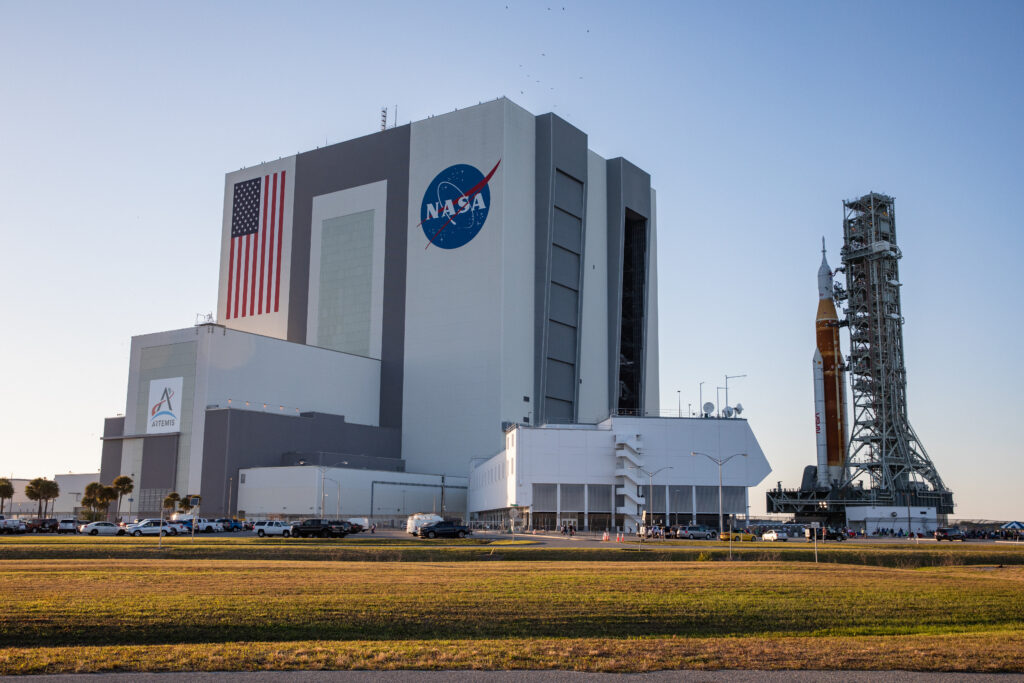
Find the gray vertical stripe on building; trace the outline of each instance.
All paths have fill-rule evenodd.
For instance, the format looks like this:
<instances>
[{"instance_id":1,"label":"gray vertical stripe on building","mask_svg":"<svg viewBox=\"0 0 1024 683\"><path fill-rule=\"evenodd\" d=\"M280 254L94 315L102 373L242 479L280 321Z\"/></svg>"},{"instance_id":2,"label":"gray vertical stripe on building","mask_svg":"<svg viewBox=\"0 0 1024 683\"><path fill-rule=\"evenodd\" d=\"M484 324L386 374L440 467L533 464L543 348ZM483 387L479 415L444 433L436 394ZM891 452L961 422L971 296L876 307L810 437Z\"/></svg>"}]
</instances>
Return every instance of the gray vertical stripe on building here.
<instances>
[{"instance_id":1,"label":"gray vertical stripe on building","mask_svg":"<svg viewBox=\"0 0 1024 683\"><path fill-rule=\"evenodd\" d=\"M380 426L400 428L402 421L404 358L405 303L410 152L410 126L406 125L297 155L294 185L294 205L288 331L288 341L306 344L309 266L313 197L387 180L380 400Z\"/></svg>"},{"instance_id":2,"label":"gray vertical stripe on building","mask_svg":"<svg viewBox=\"0 0 1024 683\"><path fill-rule=\"evenodd\" d=\"M535 422L573 422L578 418L579 364L580 347L579 330L582 301L582 274L587 176L587 135L553 114L547 114L536 117L536 223L535 308Z\"/></svg>"}]
</instances>

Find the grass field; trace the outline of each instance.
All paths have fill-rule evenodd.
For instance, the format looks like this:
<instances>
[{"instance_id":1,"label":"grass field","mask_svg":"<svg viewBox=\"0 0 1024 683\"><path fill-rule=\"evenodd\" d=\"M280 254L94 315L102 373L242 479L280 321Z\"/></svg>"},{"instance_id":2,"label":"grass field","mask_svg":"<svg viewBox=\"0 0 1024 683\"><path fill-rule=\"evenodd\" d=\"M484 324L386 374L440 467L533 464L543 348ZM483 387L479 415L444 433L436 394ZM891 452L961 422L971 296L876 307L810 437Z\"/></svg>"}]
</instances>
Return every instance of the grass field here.
<instances>
[{"instance_id":1,"label":"grass field","mask_svg":"<svg viewBox=\"0 0 1024 683\"><path fill-rule=\"evenodd\" d=\"M596 671L640 671L671 668L886 668L965 671L1024 671L1024 566L944 566L919 569L784 562L400 562L299 562L275 560L80 559L0 560L3 609L0 613L0 673L133 670L234 670L330 668L566 668Z\"/></svg>"},{"instance_id":2,"label":"grass field","mask_svg":"<svg viewBox=\"0 0 1024 683\"><path fill-rule=\"evenodd\" d=\"M0 536L0 560L78 559L143 559L349 561L468 562L484 560L530 561L663 562L724 561L730 558L729 544L715 541L679 541L644 543L642 552L636 552L637 543L588 543L578 548L549 548L519 541L528 540L518 536L516 544L504 542L508 537L483 537L429 540L360 536L342 539L293 539L217 536L165 538L160 548L155 538L96 537L27 535L23 536ZM901 568L990 564L1024 565L1024 545L907 543L882 545L868 543L844 542L819 545L818 558L821 563L857 564ZM734 560L768 562L814 562L814 548L807 543L735 543L731 553Z\"/></svg>"}]
</instances>

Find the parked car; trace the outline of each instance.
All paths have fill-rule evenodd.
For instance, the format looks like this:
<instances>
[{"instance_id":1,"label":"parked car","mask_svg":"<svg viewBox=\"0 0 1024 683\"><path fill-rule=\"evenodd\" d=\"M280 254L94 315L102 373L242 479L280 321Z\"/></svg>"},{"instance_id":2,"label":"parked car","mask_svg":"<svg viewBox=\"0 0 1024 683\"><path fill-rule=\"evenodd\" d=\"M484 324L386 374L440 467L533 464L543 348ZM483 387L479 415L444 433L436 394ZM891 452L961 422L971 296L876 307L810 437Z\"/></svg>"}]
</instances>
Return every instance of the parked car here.
<instances>
[{"instance_id":1,"label":"parked car","mask_svg":"<svg viewBox=\"0 0 1024 683\"><path fill-rule=\"evenodd\" d=\"M48 533L57 531L58 519L47 518L45 519L31 519L26 521L26 526L29 533Z\"/></svg>"},{"instance_id":2,"label":"parked car","mask_svg":"<svg viewBox=\"0 0 1024 683\"><path fill-rule=\"evenodd\" d=\"M80 526L79 533L91 535L124 535L126 530L111 522L101 521L86 523Z\"/></svg>"},{"instance_id":3,"label":"parked car","mask_svg":"<svg viewBox=\"0 0 1024 683\"><path fill-rule=\"evenodd\" d=\"M432 539L436 537L454 537L463 538L472 532L468 527L449 521L440 521L421 526L419 530L418 536Z\"/></svg>"},{"instance_id":4,"label":"parked car","mask_svg":"<svg viewBox=\"0 0 1024 683\"><path fill-rule=\"evenodd\" d=\"M723 541L729 541L730 539L735 542L752 541L750 542L757 541L758 537L754 534L746 531L734 531L730 532L726 531L719 534L719 539Z\"/></svg>"},{"instance_id":5,"label":"parked car","mask_svg":"<svg viewBox=\"0 0 1024 683\"><path fill-rule=\"evenodd\" d=\"M291 524L278 520L268 520L254 523L254 528L259 537L270 536L282 536L286 538L291 536Z\"/></svg>"},{"instance_id":6,"label":"parked car","mask_svg":"<svg viewBox=\"0 0 1024 683\"><path fill-rule=\"evenodd\" d=\"M340 520L314 519L306 519L292 527L291 531L293 536L297 536L302 538L319 536L324 538L331 537L344 537L350 532L351 526L348 522Z\"/></svg>"},{"instance_id":7,"label":"parked car","mask_svg":"<svg viewBox=\"0 0 1024 683\"><path fill-rule=\"evenodd\" d=\"M788 534L782 530L770 529L761 534L761 540L773 542L778 541L788 541Z\"/></svg>"},{"instance_id":8,"label":"parked car","mask_svg":"<svg viewBox=\"0 0 1024 683\"><path fill-rule=\"evenodd\" d=\"M23 520L17 519L5 518L4 515L0 515L0 533L16 534L27 533L27 526Z\"/></svg>"},{"instance_id":9,"label":"parked car","mask_svg":"<svg viewBox=\"0 0 1024 683\"><path fill-rule=\"evenodd\" d=\"M191 533L193 521L195 524L197 533L211 533L225 530L219 522L203 518L194 518L190 517L184 518L179 517L176 521L183 525L186 533Z\"/></svg>"},{"instance_id":10,"label":"parked car","mask_svg":"<svg viewBox=\"0 0 1024 683\"><path fill-rule=\"evenodd\" d=\"M167 535L171 533L168 523L163 523L158 519L152 519L129 525L125 529L125 533L129 534L136 537L146 535Z\"/></svg>"},{"instance_id":11,"label":"parked car","mask_svg":"<svg viewBox=\"0 0 1024 683\"><path fill-rule=\"evenodd\" d=\"M244 531L245 530L252 531L255 527L255 522L251 521L252 520L248 520L243 522Z\"/></svg>"},{"instance_id":12,"label":"parked car","mask_svg":"<svg viewBox=\"0 0 1024 683\"><path fill-rule=\"evenodd\" d=\"M62 519L59 520L56 532L59 534L72 533L78 533L78 522L74 519Z\"/></svg>"},{"instance_id":13,"label":"parked car","mask_svg":"<svg viewBox=\"0 0 1024 683\"><path fill-rule=\"evenodd\" d=\"M965 534L959 528L937 528L934 533L934 537L936 541L940 542L944 540L965 542L966 540Z\"/></svg>"},{"instance_id":14,"label":"parked car","mask_svg":"<svg viewBox=\"0 0 1024 683\"><path fill-rule=\"evenodd\" d=\"M244 529L243 523L237 520L229 518L223 518L214 520L221 525L225 531L238 532L243 531Z\"/></svg>"},{"instance_id":15,"label":"parked car","mask_svg":"<svg viewBox=\"0 0 1024 683\"><path fill-rule=\"evenodd\" d=\"M677 538L690 539L713 539L716 535L715 531L703 525L680 526L676 533Z\"/></svg>"}]
</instances>

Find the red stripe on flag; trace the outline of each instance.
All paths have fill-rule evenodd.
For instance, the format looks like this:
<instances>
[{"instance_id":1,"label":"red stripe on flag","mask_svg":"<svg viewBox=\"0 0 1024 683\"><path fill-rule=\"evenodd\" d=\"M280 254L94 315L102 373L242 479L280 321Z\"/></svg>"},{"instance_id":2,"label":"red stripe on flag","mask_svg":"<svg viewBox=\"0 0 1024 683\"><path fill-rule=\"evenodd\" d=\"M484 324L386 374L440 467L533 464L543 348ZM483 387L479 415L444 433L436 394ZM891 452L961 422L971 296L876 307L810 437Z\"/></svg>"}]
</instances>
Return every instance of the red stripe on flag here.
<instances>
[{"instance_id":1,"label":"red stripe on flag","mask_svg":"<svg viewBox=\"0 0 1024 683\"><path fill-rule=\"evenodd\" d=\"M242 256L241 241L239 241L239 248L236 250L237 254L237 263L235 267L235 290L233 306L233 317L237 318L239 314L239 295L241 288L240 284L241 276L241 264Z\"/></svg>"},{"instance_id":2,"label":"red stripe on flag","mask_svg":"<svg viewBox=\"0 0 1024 683\"><path fill-rule=\"evenodd\" d=\"M229 236L230 253L229 260L229 276L227 286L226 309L225 313L226 319L230 319L232 316L232 308L231 304L234 272L234 236Z\"/></svg>"},{"instance_id":3,"label":"red stripe on flag","mask_svg":"<svg viewBox=\"0 0 1024 683\"><path fill-rule=\"evenodd\" d=\"M250 236L246 234L244 247L245 255L245 265L243 271L242 305L241 312L241 317L246 317L247 313L247 296L248 292L249 250Z\"/></svg>"},{"instance_id":4,"label":"red stripe on flag","mask_svg":"<svg viewBox=\"0 0 1024 683\"><path fill-rule=\"evenodd\" d=\"M282 247L282 233L284 206L285 184L285 171L281 171L281 198L280 211L277 234L278 236L276 272L275 281L275 312L279 310L280 286L281 259Z\"/></svg>"}]
</instances>

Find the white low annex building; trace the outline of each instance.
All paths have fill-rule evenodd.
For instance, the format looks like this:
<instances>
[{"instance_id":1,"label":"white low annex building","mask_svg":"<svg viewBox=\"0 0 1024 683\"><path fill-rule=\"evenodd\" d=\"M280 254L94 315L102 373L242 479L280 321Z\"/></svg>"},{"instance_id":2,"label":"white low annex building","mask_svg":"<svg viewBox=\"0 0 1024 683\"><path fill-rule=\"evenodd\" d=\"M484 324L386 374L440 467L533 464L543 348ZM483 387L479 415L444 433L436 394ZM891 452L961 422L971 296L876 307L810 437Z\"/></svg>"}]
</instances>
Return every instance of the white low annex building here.
<instances>
[{"instance_id":1,"label":"white low annex building","mask_svg":"<svg viewBox=\"0 0 1024 683\"><path fill-rule=\"evenodd\" d=\"M526 529L549 529L570 523L583 530L635 530L641 522L643 512L649 509L656 524L705 524L718 527L720 482L723 514L747 516L749 507L748 488L758 484L772 471L746 419L664 418L613 416L595 425L512 426L506 433L506 448L492 458L476 460L470 475L469 510L471 519L506 525L513 514ZM730 459L720 467L713 459Z\"/></svg>"},{"instance_id":2,"label":"white low annex building","mask_svg":"<svg viewBox=\"0 0 1024 683\"><path fill-rule=\"evenodd\" d=\"M434 512L449 517L465 518L468 480L463 476L439 475L340 467L322 467L314 465L244 468L239 471L237 510L248 519L267 519L338 518L365 517L382 526L403 524L409 515L419 512Z\"/></svg>"}]
</instances>

